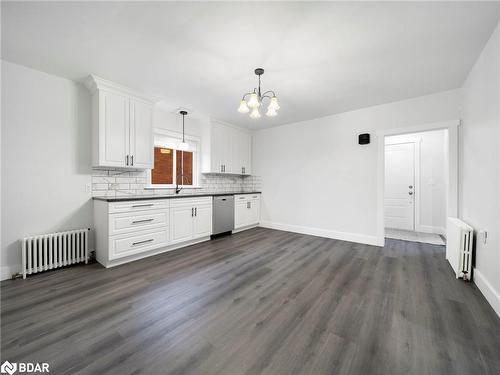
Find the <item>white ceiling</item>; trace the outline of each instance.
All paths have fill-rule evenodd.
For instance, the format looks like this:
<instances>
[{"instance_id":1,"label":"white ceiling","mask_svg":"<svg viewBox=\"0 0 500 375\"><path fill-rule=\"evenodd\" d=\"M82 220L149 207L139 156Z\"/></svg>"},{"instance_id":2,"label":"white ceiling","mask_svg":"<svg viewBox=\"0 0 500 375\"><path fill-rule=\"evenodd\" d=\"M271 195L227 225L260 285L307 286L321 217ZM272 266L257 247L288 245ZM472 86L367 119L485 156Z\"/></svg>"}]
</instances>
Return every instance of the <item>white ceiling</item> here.
<instances>
[{"instance_id":1,"label":"white ceiling","mask_svg":"<svg viewBox=\"0 0 500 375\"><path fill-rule=\"evenodd\" d=\"M500 4L471 2L412 3L408 2L330 3L292 2L288 3L226 2L181 3L141 2L21 3L2 2L2 55L4 59L78 81L91 73L150 94L164 97L175 106L193 108L221 120L255 129L308 119L460 87L499 19ZM278 117L252 120L236 111L241 95L254 88L256 81L253 71L255 67L264 67L263 88L277 91L282 106Z\"/></svg>"}]
</instances>

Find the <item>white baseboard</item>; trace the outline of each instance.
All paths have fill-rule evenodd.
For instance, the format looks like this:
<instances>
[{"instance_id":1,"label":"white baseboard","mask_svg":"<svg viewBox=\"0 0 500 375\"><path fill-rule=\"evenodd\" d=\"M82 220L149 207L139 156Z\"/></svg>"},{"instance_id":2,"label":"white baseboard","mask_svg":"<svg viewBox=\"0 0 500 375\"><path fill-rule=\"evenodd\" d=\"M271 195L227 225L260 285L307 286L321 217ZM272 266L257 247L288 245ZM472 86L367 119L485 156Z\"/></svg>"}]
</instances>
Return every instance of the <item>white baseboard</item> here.
<instances>
[{"instance_id":1,"label":"white baseboard","mask_svg":"<svg viewBox=\"0 0 500 375\"><path fill-rule=\"evenodd\" d=\"M480 271L476 268L474 268L473 275L473 281L497 314L500 318L500 293L493 288L493 287Z\"/></svg>"},{"instance_id":2,"label":"white baseboard","mask_svg":"<svg viewBox=\"0 0 500 375\"><path fill-rule=\"evenodd\" d=\"M16 273L20 272L21 268L21 267L20 263L19 265L5 266L1 266L0 269L0 280L4 280L11 279L12 275L16 274Z\"/></svg>"},{"instance_id":3,"label":"white baseboard","mask_svg":"<svg viewBox=\"0 0 500 375\"><path fill-rule=\"evenodd\" d=\"M384 238L379 238L376 236L363 235L354 233L342 232L316 228L287 224L264 221L259 224L262 227L292 232L310 235L335 239L352 242L378 246L384 246L385 240Z\"/></svg>"},{"instance_id":4,"label":"white baseboard","mask_svg":"<svg viewBox=\"0 0 500 375\"><path fill-rule=\"evenodd\" d=\"M442 227L431 226L425 225L420 225L417 231L425 233L429 233L438 234L444 236L446 236L446 228Z\"/></svg>"}]
</instances>

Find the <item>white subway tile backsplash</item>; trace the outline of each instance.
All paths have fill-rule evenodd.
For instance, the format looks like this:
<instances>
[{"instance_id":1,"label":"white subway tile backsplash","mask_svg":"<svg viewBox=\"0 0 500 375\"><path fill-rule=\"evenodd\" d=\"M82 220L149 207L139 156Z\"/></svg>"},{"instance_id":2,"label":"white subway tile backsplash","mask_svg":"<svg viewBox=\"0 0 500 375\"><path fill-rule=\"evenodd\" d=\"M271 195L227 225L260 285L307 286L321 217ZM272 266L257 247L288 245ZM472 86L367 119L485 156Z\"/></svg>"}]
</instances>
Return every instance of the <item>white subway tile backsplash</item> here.
<instances>
[{"instance_id":1,"label":"white subway tile backsplash","mask_svg":"<svg viewBox=\"0 0 500 375\"><path fill-rule=\"evenodd\" d=\"M126 171L111 169L107 170L99 169L94 169L92 175L92 192L94 196L115 196L138 195L171 195L175 194L175 188L161 189L144 189L148 183L146 171ZM259 176L230 176L221 174L215 175L211 175L202 174L199 182L200 188L186 188L181 190L180 194L187 195L200 193L233 192L240 191L244 192L257 191L261 191L261 181Z\"/></svg>"}]
</instances>

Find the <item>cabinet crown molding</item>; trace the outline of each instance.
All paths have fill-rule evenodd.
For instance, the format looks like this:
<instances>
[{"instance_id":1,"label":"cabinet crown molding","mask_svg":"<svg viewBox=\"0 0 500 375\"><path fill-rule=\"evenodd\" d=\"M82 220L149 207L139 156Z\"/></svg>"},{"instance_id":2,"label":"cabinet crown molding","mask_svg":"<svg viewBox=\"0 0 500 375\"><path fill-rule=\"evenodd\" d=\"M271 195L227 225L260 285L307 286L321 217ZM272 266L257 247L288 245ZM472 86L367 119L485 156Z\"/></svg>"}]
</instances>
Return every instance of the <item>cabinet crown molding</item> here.
<instances>
[{"instance_id":1,"label":"cabinet crown molding","mask_svg":"<svg viewBox=\"0 0 500 375\"><path fill-rule=\"evenodd\" d=\"M91 74L84 81L85 85L93 95L97 90L105 90L125 94L148 102L154 104L162 99L161 98L147 95L138 92L130 88L113 82L102 78L95 75Z\"/></svg>"}]
</instances>

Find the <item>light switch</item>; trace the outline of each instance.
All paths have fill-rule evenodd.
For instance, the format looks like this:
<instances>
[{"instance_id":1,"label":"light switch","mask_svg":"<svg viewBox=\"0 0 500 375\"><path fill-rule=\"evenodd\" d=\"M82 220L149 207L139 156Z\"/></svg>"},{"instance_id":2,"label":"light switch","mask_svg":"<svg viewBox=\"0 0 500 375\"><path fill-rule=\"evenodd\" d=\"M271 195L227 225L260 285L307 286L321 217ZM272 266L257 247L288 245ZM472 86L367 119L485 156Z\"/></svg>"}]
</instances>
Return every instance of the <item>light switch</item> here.
<instances>
[{"instance_id":1,"label":"light switch","mask_svg":"<svg viewBox=\"0 0 500 375\"><path fill-rule=\"evenodd\" d=\"M487 243L488 236L488 232L485 230L480 230L479 232L480 238L481 238L484 245L488 244Z\"/></svg>"}]
</instances>

